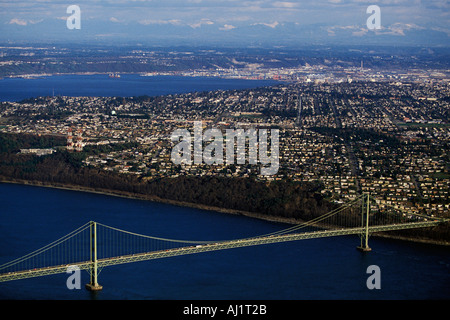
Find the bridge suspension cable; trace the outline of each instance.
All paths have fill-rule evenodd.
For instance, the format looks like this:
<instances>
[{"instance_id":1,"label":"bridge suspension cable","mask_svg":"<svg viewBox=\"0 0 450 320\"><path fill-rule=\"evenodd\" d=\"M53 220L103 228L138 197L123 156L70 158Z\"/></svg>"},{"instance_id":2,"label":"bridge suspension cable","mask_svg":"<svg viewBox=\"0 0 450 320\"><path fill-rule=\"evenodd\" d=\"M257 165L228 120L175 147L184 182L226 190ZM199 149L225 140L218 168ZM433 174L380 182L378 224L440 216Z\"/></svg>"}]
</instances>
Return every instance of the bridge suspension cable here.
<instances>
[{"instance_id":1,"label":"bridge suspension cable","mask_svg":"<svg viewBox=\"0 0 450 320\"><path fill-rule=\"evenodd\" d=\"M34 251L16 259L2 265L0 265L0 270L6 269L18 264L26 261L44 253L66 242L74 237L78 235L85 230L89 228L91 222L89 222L58 239Z\"/></svg>"},{"instance_id":2,"label":"bridge suspension cable","mask_svg":"<svg viewBox=\"0 0 450 320\"><path fill-rule=\"evenodd\" d=\"M65 256L70 254L69 251L76 251L82 249L82 245L78 244L74 241L73 248L64 247L58 251L62 252L54 252L45 257L44 253L49 251L54 248L61 246L90 227L91 222L88 222L57 240L43 247L0 266L0 270L4 270L18 265L41 255L43 260L65 261ZM362 199L360 195L358 198L339 207L323 215L312 219L300 224L281 230L261 235L244 238L242 240L258 237L265 237L281 235L297 231L322 221L335 215L352 206ZM199 245L204 244L231 241L229 240L195 240L175 239L145 235L128 231L110 226L100 223L96 224L110 230L122 233L126 235L138 237L146 239L171 243ZM117 251L116 247L129 245L127 249L133 244L137 245L137 241L130 239L120 242L117 235L114 244L104 245L102 249L102 257L113 254L120 255L123 253ZM154 247L158 244L152 243L140 244L140 252L148 250L150 246ZM104 243L106 243L114 237L112 234L104 235ZM49 255L61 255L63 258L54 258Z\"/></svg>"},{"instance_id":3,"label":"bridge suspension cable","mask_svg":"<svg viewBox=\"0 0 450 320\"><path fill-rule=\"evenodd\" d=\"M437 220L440 218L428 216L412 212L408 212L407 210L400 208L394 206L389 204L385 204L385 206L400 212L406 216L413 216L422 219L430 219Z\"/></svg>"},{"instance_id":4,"label":"bridge suspension cable","mask_svg":"<svg viewBox=\"0 0 450 320\"><path fill-rule=\"evenodd\" d=\"M311 226L318 222L320 222L332 216L334 216L357 203L363 198L360 196L355 199L325 214L312 219L298 225L293 226L285 229L261 235L245 238L240 239L242 240L249 239L257 237L266 237L274 235L280 235L299 230L306 227ZM218 242L229 241L231 240L196 240L198 241L190 240L174 239L144 235L124 230L110 226L101 223L97 223L97 225L122 233L140 237L150 239L168 242L188 244L206 244L214 242L214 243Z\"/></svg>"},{"instance_id":5,"label":"bridge suspension cable","mask_svg":"<svg viewBox=\"0 0 450 320\"><path fill-rule=\"evenodd\" d=\"M362 199L362 196L360 196L350 202L346 203L346 204L331 211L325 214L312 219L298 225L293 226L282 230L270 233L261 236L280 235L299 230L312 225L318 222L320 222L332 216L334 216L358 202Z\"/></svg>"},{"instance_id":6,"label":"bridge suspension cable","mask_svg":"<svg viewBox=\"0 0 450 320\"><path fill-rule=\"evenodd\" d=\"M100 223L97 223L97 225L116 231L126 234L127 234L144 238L163 241L190 244L201 244L210 243L214 241L199 241L189 240L171 239L159 237L145 235L132 232L124 230L110 226Z\"/></svg>"}]
</instances>

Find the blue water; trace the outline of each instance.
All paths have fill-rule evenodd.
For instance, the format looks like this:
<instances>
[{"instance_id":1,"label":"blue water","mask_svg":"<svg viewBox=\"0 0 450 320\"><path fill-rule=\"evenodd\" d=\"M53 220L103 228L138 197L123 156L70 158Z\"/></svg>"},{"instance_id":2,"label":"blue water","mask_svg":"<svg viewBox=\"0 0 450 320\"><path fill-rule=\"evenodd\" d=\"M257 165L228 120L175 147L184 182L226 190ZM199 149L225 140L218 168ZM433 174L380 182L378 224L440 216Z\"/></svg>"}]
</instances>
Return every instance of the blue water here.
<instances>
[{"instance_id":1,"label":"blue water","mask_svg":"<svg viewBox=\"0 0 450 320\"><path fill-rule=\"evenodd\" d=\"M147 95L152 96L171 94L217 90L242 89L273 85L280 82L269 80L260 80L226 79L207 77L156 76L144 77L137 74L124 74L119 78L109 78L109 76L104 74L98 74L94 75L68 75L46 76L33 79L15 78L8 78L0 79L0 101L19 101L28 98L43 96L61 95L62 96L96 96L109 97L113 96L126 97Z\"/></svg>"},{"instance_id":2,"label":"blue water","mask_svg":"<svg viewBox=\"0 0 450 320\"><path fill-rule=\"evenodd\" d=\"M369 253L362 253L355 249L360 239L355 236L340 237L305 240L293 242L227 250L107 267L99 273L99 282L104 289L95 295L85 290L70 290L65 286L68 275L64 274L0 283L0 299L38 299L105 300L128 299L170 300L210 299L243 300L260 299L269 300L328 299L450 299L450 248L371 237L369 243L373 251ZM171 238L201 240L208 239L222 240L263 234L283 229L286 225L239 216L171 205L82 192L6 184L0 184L0 264L4 263L28 253L53 241L91 220L138 233ZM381 289L368 290L366 268L371 265L379 265L381 272ZM88 273L82 271L82 284L89 282Z\"/></svg>"}]
</instances>

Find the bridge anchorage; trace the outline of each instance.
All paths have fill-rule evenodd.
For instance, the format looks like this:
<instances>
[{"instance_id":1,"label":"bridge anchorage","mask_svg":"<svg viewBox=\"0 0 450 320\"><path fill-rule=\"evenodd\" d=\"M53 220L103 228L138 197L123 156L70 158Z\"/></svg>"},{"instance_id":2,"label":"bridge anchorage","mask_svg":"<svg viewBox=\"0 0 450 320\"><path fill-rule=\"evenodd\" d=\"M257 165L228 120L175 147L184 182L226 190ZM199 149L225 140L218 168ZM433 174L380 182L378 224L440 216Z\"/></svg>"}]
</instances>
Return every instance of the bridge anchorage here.
<instances>
[{"instance_id":1,"label":"bridge anchorage","mask_svg":"<svg viewBox=\"0 0 450 320\"><path fill-rule=\"evenodd\" d=\"M170 239L139 234L91 221L53 242L24 256L0 265L0 282L23 279L60 273L66 273L69 266L74 266L89 273L91 281L84 287L91 291L99 291L103 288L98 282L99 271L108 266L192 254L236 248L335 236L358 235L361 241L357 248L364 252L371 251L368 242L370 234L394 230L429 227L447 222L448 219L439 218L415 214L402 209L387 205L373 198L368 194L363 194L321 216L311 217L304 222L272 233L245 238L229 240L199 241Z\"/></svg>"}]
</instances>

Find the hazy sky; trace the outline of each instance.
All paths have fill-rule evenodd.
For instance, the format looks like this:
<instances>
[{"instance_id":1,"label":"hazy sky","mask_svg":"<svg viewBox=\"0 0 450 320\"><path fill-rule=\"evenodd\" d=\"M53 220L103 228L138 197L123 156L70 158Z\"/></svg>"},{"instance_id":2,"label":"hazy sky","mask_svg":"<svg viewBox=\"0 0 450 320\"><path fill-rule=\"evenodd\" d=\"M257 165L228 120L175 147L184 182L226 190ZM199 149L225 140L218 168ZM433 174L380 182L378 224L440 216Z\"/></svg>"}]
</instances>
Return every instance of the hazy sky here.
<instances>
[{"instance_id":1,"label":"hazy sky","mask_svg":"<svg viewBox=\"0 0 450 320\"><path fill-rule=\"evenodd\" d=\"M310 1L240 0L67 0L26 0L8 1L0 0L0 28L9 33L8 39L12 41L18 32L22 37L25 32L57 33L56 28L65 28L65 21L69 15L66 10L69 5L78 5L81 10L82 28L86 35L104 35L108 29L122 27L131 39L144 30L138 28L148 26L185 28L198 31L208 27L224 33L244 27L264 26L275 30L288 23L299 27L319 24L325 28L329 36L335 36L337 30L348 30L354 36L362 36L368 31L364 29L368 16L366 10L369 5L379 5L381 12L382 32L403 36L405 31L416 30L429 30L442 33L449 37L450 33L449 1L445 0L316 0ZM5 34L0 40L5 39Z\"/></svg>"}]
</instances>

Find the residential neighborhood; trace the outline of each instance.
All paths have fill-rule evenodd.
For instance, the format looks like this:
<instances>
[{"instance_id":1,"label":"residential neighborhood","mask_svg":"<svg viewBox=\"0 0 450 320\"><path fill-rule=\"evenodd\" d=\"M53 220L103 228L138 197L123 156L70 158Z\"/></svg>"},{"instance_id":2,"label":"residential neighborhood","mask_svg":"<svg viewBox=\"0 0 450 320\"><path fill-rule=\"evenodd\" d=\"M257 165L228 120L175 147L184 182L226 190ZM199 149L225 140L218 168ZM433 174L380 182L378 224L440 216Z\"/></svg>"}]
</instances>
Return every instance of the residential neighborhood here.
<instances>
[{"instance_id":1,"label":"residential neighborhood","mask_svg":"<svg viewBox=\"0 0 450 320\"><path fill-rule=\"evenodd\" d=\"M117 98L99 97L70 97L58 96L37 98L19 102L1 102L0 107L0 127L2 132L42 135L58 135L76 143L77 139L86 154L84 165L118 173L138 175L145 179L186 175L200 176L251 177L267 181L289 179L295 181L321 182L323 196L339 203L353 199L362 192L368 192L375 197L380 208L391 206L418 213L439 215L449 211L449 154L450 128L448 124L450 87L448 82L427 81L404 82L394 81L311 82L307 81L281 84L276 86L239 90L221 90L152 97ZM203 129L216 128L221 130L270 128L279 130L279 169L275 175L263 176L259 174L261 164L220 164L208 165L204 163L176 164L170 159L174 144L170 137L175 130L183 128L192 132L195 121L202 121ZM54 151L27 151L42 156Z\"/></svg>"}]
</instances>

